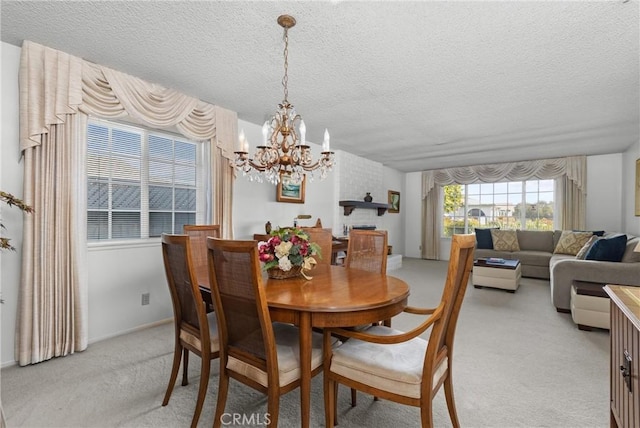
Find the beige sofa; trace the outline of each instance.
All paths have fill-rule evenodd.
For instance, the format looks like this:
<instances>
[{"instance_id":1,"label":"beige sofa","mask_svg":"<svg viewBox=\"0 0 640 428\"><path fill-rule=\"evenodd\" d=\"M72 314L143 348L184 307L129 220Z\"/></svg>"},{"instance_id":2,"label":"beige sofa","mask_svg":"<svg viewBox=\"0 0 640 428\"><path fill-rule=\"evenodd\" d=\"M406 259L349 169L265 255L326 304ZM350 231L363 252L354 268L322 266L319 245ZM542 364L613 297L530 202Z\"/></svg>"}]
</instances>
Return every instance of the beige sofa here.
<instances>
[{"instance_id":1,"label":"beige sofa","mask_svg":"<svg viewBox=\"0 0 640 428\"><path fill-rule=\"evenodd\" d=\"M517 230L516 232L520 251L499 251L492 249L483 249L477 248L475 251L475 258L495 257L509 259L517 259L521 261L522 276L529 277L547 279L551 278L549 268L554 249L561 235L561 231L535 231Z\"/></svg>"},{"instance_id":2,"label":"beige sofa","mask_svg":"<svg viewBox=\"0 0 640 428\"><path fill-rule=\"evenodd\" d=\"M475 249L475 258L490 257L499 257L509 259L519 259L522 265L522 276L536 278L549 279L551 287L551 301L558 311L565 312L570 312L571 286L574 280L605 284L620 284L640 286L640 254L633 251L640 239L631 235L627 235L627 242L622 262L613 262L586 260L580 260L571 255L553 253L563 231L529 231L517 230L517 237L520 250L511 252L488 249ZM604 238L616 235L616 233L606 233Z\"/></svg>"}]
</instances>

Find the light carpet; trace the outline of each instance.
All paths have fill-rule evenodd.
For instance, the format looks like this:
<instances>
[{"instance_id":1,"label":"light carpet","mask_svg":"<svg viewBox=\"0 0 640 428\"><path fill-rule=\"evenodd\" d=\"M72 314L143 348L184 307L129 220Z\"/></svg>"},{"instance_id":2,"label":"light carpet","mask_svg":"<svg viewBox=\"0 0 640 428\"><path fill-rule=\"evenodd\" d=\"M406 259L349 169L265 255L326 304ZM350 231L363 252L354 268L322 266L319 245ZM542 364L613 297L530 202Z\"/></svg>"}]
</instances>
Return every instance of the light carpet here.
<instances>
[{"instance_id":1,"label":"light carpet","mask_svg":"<svg viewBox=\"0 0 640 428\"><path fill-rule=\"evenodd\" d=\"M454 352L453 380L459 418L463 427L606 427L609 423L609 336L607 331L582 332L573 324L570 314L557 313L551 303L548 281L523 278L517 293L488 289L476 289L469 285L459 320ZM190 385L181 387L179 378L168 406L161 407L171 368L173 343L173 324L168 323L93 344L84 352L26 367L13 366L1 370L1 398L9 427L186 427L190 425L198 388L200 360L193 355L190 361ZM359 394L358 405L351 409L348 389L342 386L338 400L339 427L419 427L419 409L383 400L374 403L370 396ZM408 282L411 287L410 305L434 308L439 302L448 263L405 258L401 269L389 273ZM266 413L266 397L232 380L225 412L245 416L244 423L225 426L259 426L248 422ZM280 427L300 426L299 395L297 390L282 397L280 404ZM311 427L325 426L321 374L312 380ZM216 402L218 366L214 360L207 395L199 426L211 426ZM442 389L434 400L435 427L451 426ZM416 323L416 317L403 314L393 319L394 328L407 329Z\"/></svg>"}]
</instances>

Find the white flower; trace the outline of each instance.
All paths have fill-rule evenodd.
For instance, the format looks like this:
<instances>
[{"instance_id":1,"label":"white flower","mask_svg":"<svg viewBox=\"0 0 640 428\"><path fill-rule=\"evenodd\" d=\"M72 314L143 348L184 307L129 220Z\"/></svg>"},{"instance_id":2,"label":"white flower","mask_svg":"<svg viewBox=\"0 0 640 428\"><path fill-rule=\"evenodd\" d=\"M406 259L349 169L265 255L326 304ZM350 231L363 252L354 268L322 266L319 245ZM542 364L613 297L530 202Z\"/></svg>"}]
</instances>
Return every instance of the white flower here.
<instances>
[{"instance_id":1,"label":"white flower","mask_svg":"<svg viewBox=\"0 0 640 428\"><path fill-rule=\"evenodd\" d=\"M292 243L287 241L288 242L282 242L278 245L275 248L276 257L280 259L284 257L288 256L293 244Z\"/></svg>"},{"instance_id":2,"label":"white flower","mask_svg":"<svg viewBox=\"0 0 640 428\"><path fill-rule=\"evenodd\" d=\"M283 271L287 271L291 270L292 266L292 265L288 257L284 256L285 257L281 257L278 262L279 268Z\"/></svg>"}]
</instances>

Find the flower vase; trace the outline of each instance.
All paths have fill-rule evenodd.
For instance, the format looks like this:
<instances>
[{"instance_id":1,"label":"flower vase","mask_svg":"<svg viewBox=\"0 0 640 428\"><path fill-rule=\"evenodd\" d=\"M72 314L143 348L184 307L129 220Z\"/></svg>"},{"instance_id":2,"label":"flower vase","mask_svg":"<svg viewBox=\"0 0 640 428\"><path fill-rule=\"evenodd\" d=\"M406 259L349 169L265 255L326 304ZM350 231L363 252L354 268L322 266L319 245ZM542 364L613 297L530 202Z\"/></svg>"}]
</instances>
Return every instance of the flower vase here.
<instances>
[{"instance_id":1,"label":"flower vase","mask_svg":"<svg viewBox=\"0 0 640 428\"><path fill-rule=\"evenodd\" d=\"M274 267L267 270L269 278L274 279L285 279L295 277L301 274L302 266L293 266L289 271L283 271L278 267Z\"/></svg>"}]
</instances>

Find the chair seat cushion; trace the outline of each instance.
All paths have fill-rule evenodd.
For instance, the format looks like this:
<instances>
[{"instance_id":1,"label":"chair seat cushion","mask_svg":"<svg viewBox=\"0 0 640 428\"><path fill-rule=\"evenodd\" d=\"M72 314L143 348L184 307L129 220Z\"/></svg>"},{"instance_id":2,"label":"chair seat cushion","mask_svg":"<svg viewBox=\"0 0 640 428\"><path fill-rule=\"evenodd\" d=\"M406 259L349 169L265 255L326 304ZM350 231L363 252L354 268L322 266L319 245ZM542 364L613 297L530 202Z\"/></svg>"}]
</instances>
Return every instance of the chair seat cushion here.
<instances>
[{"instance_id":1,"label":"chair seat cushion","mask_svg":"<svg viewBox=\"0 0 640 428\"><path fill-rule=\"evenodd\" d=\"M215 311L207 314L210 336L211 353L218 352L219 350L219 342L217 322ZM180 335L180 340L198 349L202 349L201 344L200 338L189 331L181 328Z\"/></svg>"},{"instance_id":2,"label":"chair seat cushion","mask_svg":"<svg viewBox=\"0 0 640 428\"><path fill-rule=\"evenodd\" d=\"M422 338L418 337L405 342L397 344L377 344L355 339L350 339L334 350L330 370L337 374L376 388L412 398L419 398L422 379L423 366L428 342ZM401 334L403 332L382 326L374 326L365 331L371 334L384 336ZM434 372L433 385L437 384L446 371L448 364L446 358L439 365Z\"/></svg>"},{"instance_id":3,"label":"chair seat cushion","mask_svg":"<svg viewBox=\"0 0 640 428\"><path fill-rule=\"evenodd\" d=\"M299 338L299 329L293 325L281 323L273 323L273 328L276 344L279 374L279 385L284 386L300 378L300 361ZM252 365L231 356L230 355L227 364L227 368L232 371L239 373L257 382L266 387L268 386L267 373ZM312 332L311 369L312 371L321 365L323 361L323 354L322 349L323 337L321 333Z\"/></svg>"}]
</instances>

